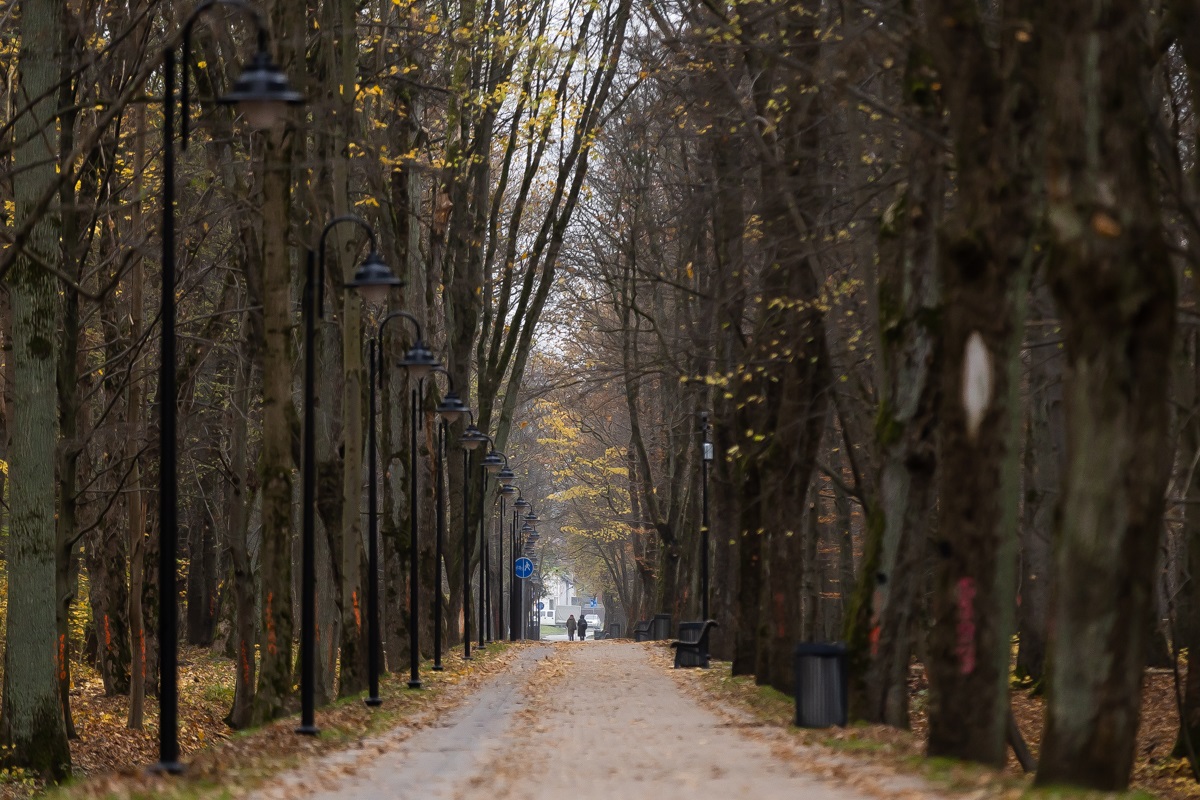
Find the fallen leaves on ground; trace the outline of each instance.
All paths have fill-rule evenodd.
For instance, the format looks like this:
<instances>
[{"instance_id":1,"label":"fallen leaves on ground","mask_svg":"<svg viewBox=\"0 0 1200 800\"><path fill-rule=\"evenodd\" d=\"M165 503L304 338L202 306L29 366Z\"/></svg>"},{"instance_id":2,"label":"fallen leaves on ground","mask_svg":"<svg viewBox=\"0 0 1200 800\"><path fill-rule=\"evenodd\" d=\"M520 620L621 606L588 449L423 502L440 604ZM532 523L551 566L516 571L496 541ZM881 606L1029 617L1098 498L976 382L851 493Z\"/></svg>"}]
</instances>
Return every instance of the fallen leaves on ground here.
<instances>
[{"instance_id":1,"label":"fallen leaves on ground","mask_svg":"<svg viewBox=\"0 0 1200 800\"><path fill-rule=\"evenodd\" d=\"M861 725L823 730L806 730L793 727L794 701L790 696L755 684L752 677L732 677L729 662L713 661L711 670L674 670L671 650L653 643L646 645L658 667L668 671L686 692L726 716L728 723L754 738L770 738L778 755L788 760L805 759L806 769L854 786L861 769L846 768L847 758L855 762L868 761L899 773L915 773L935 781L940 786L981 798L1019 798L1028 796L1032 779L1022 773L1010 749L1005 769L997 771L971 764L924 757L927 728L926 700L929 688L922 666L913 665L909 686L911 732L880 725ZM1142 709L1131 789L1145 791L1165 800L1194 800L1200 797L1200 790L1185 760L1170 757L1179 725L1171 670L1148 669L1144 677ZM1032 753L1037 755L1045 708L1045 699L1025 689L1012 690L1013 713ZM887 797L927 796L913 790L899 793L888 790ZM813 756L813 750L825 751L826 760Z\"/></svg>"},{"instance_id":2,"label":"fallen leaves on ground","mask_svg":"<svg viewBox=\"0 0 1200 800\"><path fill-rule=\"evenodd\" d=\"M166 778L146 772L157 759L157 702L148 697L144 731L127 730L128 697L105 697L98 677L79 673L72 705L80 738L71 743L75 777L70 785L52 790L49 797L59 800L143 797L240 797L269 777L313 757L351 747L363 747L369 736L391 728L421 729L458 704L482 682L506 668L518 648L498 642L479 652L467 663L456 651L443 657L443 672L422 671L423 690L407 690L407 674L382 676L380 686L381 708L368 709L359 696L344 699L317 710L315 722L322 732L318 738L295 735L297 716L286 717L260 728L236 732L225 727L223 720L232 700L233 664L202 649L186 648L180 652L180 744L187 770L183 776ZM28 798L37 787L9 783L0 785L0 798Z\"/></svg>"}]
</instances>

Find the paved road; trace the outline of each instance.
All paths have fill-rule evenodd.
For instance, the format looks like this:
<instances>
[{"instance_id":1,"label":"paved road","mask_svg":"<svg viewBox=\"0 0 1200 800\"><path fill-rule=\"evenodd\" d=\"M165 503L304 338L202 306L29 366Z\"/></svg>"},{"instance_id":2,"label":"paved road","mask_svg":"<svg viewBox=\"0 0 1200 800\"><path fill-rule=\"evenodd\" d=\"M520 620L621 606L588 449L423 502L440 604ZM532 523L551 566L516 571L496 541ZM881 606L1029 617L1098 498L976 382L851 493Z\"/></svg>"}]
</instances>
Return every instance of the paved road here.
<instances>
[{"instance_id":1,"label":"paved road","mask_svg":"<svg viewBox=\"0 0 1200 800\"><path fill-rule=\"evenodd\" d=\"M534 643L524 646L510 668L436 723L407 737L383 738L364 751L334 754L291 773L260 797L461 799L466 800L552 800L598 798L673 800L806 797L810 800L854 800L895 795L890 789L868 793L823 782L811 775L812 764L789 756L770 739L696 704L654 660L648 647L622 640L582 644ZM893 783L895 791L912 797L912 786Z\"/></svg>"}]
</instances>

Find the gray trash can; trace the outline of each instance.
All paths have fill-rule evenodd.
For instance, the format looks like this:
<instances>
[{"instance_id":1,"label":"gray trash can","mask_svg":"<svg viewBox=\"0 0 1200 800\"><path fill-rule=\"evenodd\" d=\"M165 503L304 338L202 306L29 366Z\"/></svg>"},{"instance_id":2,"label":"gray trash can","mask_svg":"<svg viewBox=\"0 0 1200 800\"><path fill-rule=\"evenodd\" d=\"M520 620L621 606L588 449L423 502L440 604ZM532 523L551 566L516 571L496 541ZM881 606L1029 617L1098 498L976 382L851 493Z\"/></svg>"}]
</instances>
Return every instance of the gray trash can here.
<instances>
[{"instance_id":1,"label":"gray trash can","mask_svg":"<svg viewBox=\"0 0 1200 800\"><path fill-rule=\"evenodd\" d=\"M846 649L843 643L800 643L794 648L794 676L796 711L795 723L798 727L821 728L846 725L848 720L848 682Z\"/></svg>"},{"instance_id":2,"label":"gray trash can","mask_svg":"<svg viewBox=\"0 0 1200 800\"><path fill-rule=\"evenodd\" d=\"M670 638L671 618L671 614L656 614L653 619L651 630L651 638L655 640L666 640Z\"/></svg>"},{"instance_id":3,"label":"gray trash can","mask_svg":"<svg viewBox=\"0 0 1200 800\"><path fill-rule=\"evenodd\" d=\"M622 631L620 623L614 622L609 624L606 638L621 638Z\"/></svg>"}]
</instances>

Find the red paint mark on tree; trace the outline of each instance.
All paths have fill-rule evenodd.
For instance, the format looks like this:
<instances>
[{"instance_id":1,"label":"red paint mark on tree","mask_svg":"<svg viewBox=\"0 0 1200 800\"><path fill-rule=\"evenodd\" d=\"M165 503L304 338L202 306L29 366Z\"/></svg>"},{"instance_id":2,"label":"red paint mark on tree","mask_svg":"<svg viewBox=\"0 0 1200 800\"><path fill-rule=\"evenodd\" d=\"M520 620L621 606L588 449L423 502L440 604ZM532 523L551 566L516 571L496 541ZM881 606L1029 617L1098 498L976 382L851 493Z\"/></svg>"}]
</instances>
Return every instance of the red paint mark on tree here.
<instances>
[{"instance_id":1,"label":"red paint mark on tree","mask_svg":"<svg viewBox=\"0 0 1200 800\"><path fill-rule=\"evenodd\" d=\"M65 634L60 634L59 640L58 657L59 681L65 681L67 677L66 666L66 638Z\"/></svg>"},{"instance_id":2,"label":"red paint mark on tree","mask_svg":"<svg viewBox=\"0 0 1200 800\"><path fill-rule=\"evenodd\" d=\"M106 651L111 652L112 650L112 640L109 615L104 614L103 617Z\"/></svg>"},{"instance_id":3,"label":"red paint mark on tree","mask_svg":"<svg viewBox=\"0 0 1200 800\"><path fill-rule=\"evenodd\" d=\"M957 607L958 613L956 654L958 658L961 674L966 675L973 673L976 663L975 639L976 629L974 615L974 602L977 592L975 581L969 577L962 577L957 584Z\"/></svg>"},{"instance_id":4,"label":"red paint mark on tree","mask_svg":"<svg viewBox=\"0 0 1200 800\"><path fill-rule=\"evenodd\" d=\"M240 644L240 658L243 675L243 681L244 685L249 686L251 681L250 672L250 664L247 643L243 640Z\"/></svg>"},{"instance_id":5,"label":"red paint mark on tree","mask_svg":"<svg viewBox=\"0 0 1200 800\"><path fill-rule=\"evenodd\" d=\"M362 626L361 625L361 619L358 594L355 589L352 593L352 603L356 629L361 633Z\"/></svg>"},{"instance_id":6,"label":"red paint mark on tree","mask_svg":"<svg viewBox=\"0 0 1200 800\"><path fill-rule=\"evenodd\" d=\"M871 658L878 657L878 648L881 635L880 612L883 601L882 594L877 588L872 595L872 607L868 639L870 647Z\"/></svg>"},{"instance_id":7,"label":"red paint mark on tree","mask_svg":"<svg viewBox=\"0 0 1200 800\"><path fill-rule=\"evenodd\" d=\"M277 651L276 642L276 634L272 609L273 596L273 592L268 592L266 607L266 615L265 613L268 635L268 651L271 655L275 655Z\"/></svg>"}]
</instances>

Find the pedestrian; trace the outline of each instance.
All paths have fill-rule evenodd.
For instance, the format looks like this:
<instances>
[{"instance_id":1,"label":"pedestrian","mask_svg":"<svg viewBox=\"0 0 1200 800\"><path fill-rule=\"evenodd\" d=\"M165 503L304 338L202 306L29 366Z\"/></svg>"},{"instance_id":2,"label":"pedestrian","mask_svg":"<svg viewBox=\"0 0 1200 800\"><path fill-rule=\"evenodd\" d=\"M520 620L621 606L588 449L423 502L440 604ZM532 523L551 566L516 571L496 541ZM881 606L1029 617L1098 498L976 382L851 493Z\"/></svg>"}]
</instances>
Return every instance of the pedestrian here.
<instances>
[{"instance_id":1,"label":"pedestrian","mask_svg":"<svg viewBox=\"0 0 1200 800\"><path fill-rule=\"evenodd\" d=\"M568 618L566 625L569 641L573 641L577 627L577 624L573 613Z\"/></svg>"},{"instance_id":2,"label":"pedestrian","mask_svg":"<svg viewBox=\"0 0 1200 800\"><path fill-rule=\"evenodd\" d=\"M580 642L585 640L588 623L585 617L581 615L577 626Z\"/></svg>"}]
</instances>

